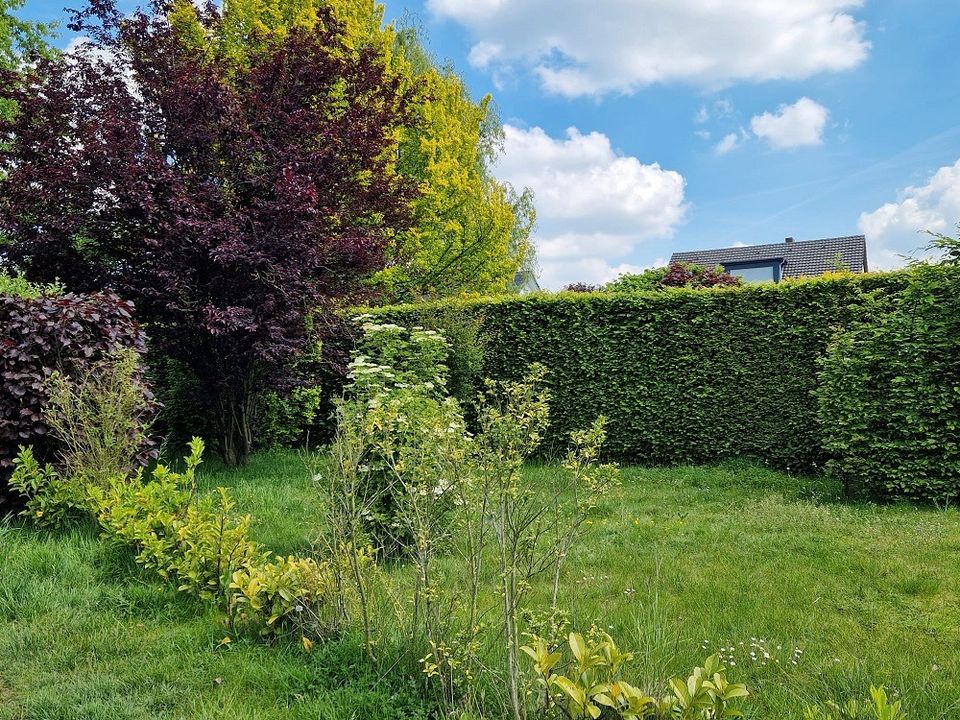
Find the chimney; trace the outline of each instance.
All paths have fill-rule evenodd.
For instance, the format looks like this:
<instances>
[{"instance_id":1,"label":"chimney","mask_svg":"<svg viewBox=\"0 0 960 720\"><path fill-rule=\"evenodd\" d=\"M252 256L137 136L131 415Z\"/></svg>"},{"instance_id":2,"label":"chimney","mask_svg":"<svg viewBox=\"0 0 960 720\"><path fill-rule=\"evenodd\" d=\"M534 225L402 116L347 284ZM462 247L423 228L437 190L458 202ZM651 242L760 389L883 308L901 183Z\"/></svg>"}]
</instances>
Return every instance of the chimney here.
<instances>
[{"instance_id":1,"label":"chimney","mask_svg":"<svg viewBox=\"0 0 960 720\"><path fill-rule=\"evenodd\" d=\"M791 236L785 238L785 243L792 243L796 240L793 239L795 238Z\"/></svg>"}]
</instances>

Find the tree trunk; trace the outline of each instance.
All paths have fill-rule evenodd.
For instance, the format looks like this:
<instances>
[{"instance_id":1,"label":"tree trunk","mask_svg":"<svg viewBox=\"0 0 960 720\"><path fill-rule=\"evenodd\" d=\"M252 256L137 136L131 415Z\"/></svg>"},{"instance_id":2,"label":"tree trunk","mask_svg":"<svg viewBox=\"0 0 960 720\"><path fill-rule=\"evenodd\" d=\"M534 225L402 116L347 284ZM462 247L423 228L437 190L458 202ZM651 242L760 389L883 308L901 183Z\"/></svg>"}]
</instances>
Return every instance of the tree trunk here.
<instances>
[{"instance_id":1,"label":"tree trunk","mask_svg":"<svg viewBox=\"0 0 960 720\"><path fill-rule=\"evenodd\" d=\"M229 467L239 467L247 462L253 446L255 413L257 405L257 399L250 389L249 383L245 382L235 392L226 394L218 400L218 426L220 434L220 450L223 461Z\"/></svg>"}]
</instances>

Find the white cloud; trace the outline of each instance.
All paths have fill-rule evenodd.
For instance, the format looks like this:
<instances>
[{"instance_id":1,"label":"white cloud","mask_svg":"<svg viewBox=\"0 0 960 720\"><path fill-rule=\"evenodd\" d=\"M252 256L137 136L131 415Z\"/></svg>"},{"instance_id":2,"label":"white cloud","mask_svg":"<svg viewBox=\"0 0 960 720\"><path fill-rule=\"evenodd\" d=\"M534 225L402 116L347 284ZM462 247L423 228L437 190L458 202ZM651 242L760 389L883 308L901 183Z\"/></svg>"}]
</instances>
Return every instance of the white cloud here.
<instances>
[{"instance_id":1,"label":"white cloud","mask_svg":"<svg viewBox=\"0 0 960 720\"><path fill-rule=\"evenodd\" d=\"M563 138L554 138L538 127L524 129L507 124L505 128L504 152L496 167L496 175L518 187L530 187L535 191L538 216L538 257L542 270L541 285L555 289L571 282L600 283L615 278L636 246L647 240L670 237L685 215L684 178L677 172L663 169L657 163L645 164L635 157L617 154L606 135L597 132L585 133L570 127Z\"/></svg>"},{"instance_id":2,"label":"white cloud","mask_svg":"<svg viewBox=\"0 0 960 720\"><path fill-rule=\"evenodd\" d=\"M714 147L714 153L718 155L725 155L740 145L741 141L741 135L737 133L729 133L722 138Z\"/></svg>"},{"instance_id":3,"label":"white cloud","mask_svg":"<svg viewBox=\"0 0 960 720\"><path fill-rule=\"evenodd\" d=\"M750 125L754 134L768 142L773 148L784 149L820 144L829 114L827 108L806 97L802 97L791 105L784 104L779 106L776 113L767 112L752 118Z\"/></svg>"},{"instance_id":4,"label":"white cloud","mask_svg":"<svg viewBox=\"0 0 960 720\"><path fill-rule=\"evenodd\" d=\"M851 14L864 0L730 0L707 2L703 0L561 0L427 0L427 6L435 17L450 19L467 28L476 43L470 59L479 67L515 64L532 70L547 91L567 96L600 95L611 92L632 92L649 84L677 82L715 89L739 81L806 78L824 71L843 71L857 66L865 59L870 46L865 39L865 25Z\"/></svg>"},{"instance_id":5,"label":"white cloud","mask_svg":"<svg viewBox=\"0 0 960 720\"><path fill-rule=\"evenodd\" d=\"M897 201L887 203L873 211L861 213L859 220L859 228L867 237L869 264L872 269L889 269L904 265L903 255L919 255L918 251L926 245L930 239L918 233L926 230L950 234L960 220L960 159L954 165L940 167L925 185L907 187L899 192Z\"/></svg>"}]
</instances>

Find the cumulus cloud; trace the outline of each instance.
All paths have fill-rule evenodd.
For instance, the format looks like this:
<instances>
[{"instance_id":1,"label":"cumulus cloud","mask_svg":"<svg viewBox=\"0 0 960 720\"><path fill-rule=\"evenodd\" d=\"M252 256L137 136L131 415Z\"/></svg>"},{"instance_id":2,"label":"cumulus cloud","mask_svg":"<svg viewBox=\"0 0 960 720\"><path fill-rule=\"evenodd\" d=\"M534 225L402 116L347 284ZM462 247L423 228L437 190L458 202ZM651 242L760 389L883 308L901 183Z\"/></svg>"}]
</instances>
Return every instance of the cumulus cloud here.
<instances>
[{"instance_id":1,"label":"cumulus cloud","mask_svg":"<svg viewBox=\"0 0 960 720\"><path fill-rule=\"evenodd\" d=\"M566 96L599 95L612 92L630 92L655 83L680 82L714 89L739 81L806 78L821 72L846 70L861 64L871 47L865 37L865 25L851 13L862 5L862 0L727 0L723 2L640 0L482 0L426 0L432 15L457 22L468 30L476 43L469 59L479 68L514 65L532 70L547 91Z\"/></svg>"},{"instance_id":2,"label":"cumulus cloud","mask_svg":"<svg viewBox=\"0 0 960 720\"><path fill-rule=\"evenodd\" d=\"M928 238L919 234L926 230L950 234L960 220L960 159L954 165L940 167L925 185L907 187L900 191L896 202L889 202L871 212L861 213L859 220L859 229L866 235L870 268L875 269L889 269L904 265L903 255L913 256L928 243Z\"/></svg>"},{"instance_id":3,"label":"cumulus cloud","mask_svg":"<svg viewBox=\"0 0 960 720\"><path fill-rule=\"evenodd\" d=\"M807 97L802 97L794 103L780 105L775 113L768 112L752 117L750 126L755 135L769 143L771 147L778 149L788 149L805 146L822 144L823 134L829 114L827 108Z\"/></svg>"},{"instance_id":4,"label":"cumulus cloud","mask_svg":"<svg viewBox=\"0 0 960 720\"><path fill-rule=\"evenodd\" d=\"M530 187L535 191L538 216L537 246L543 287L557 288L571 282L599 283L613 279L628 267L626 259L639 244L647 240L670 237L685 215L684 178L678 173L615 151L606 135L598 132L584 133L571 127L562 138L552 137L539 127L526 129L507 124L505 128L504 151L496 166L496 175L518 187Z\"/></svg>"}]
</instances>

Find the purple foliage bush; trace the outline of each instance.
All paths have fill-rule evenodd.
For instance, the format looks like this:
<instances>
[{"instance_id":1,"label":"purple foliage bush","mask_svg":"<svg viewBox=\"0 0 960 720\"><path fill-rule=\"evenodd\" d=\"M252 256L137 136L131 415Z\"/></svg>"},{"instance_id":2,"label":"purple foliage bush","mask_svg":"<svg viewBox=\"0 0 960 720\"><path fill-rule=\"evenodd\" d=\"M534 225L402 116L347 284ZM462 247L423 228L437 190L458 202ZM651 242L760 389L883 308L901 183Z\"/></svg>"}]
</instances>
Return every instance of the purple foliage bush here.
<instances>
[{"instance_id":1,"label":"purple foliage bush","mask_svg":"<svg viewBox=\"0 0 960 720\"><path fill-rule=\"evenodd\" d=\"M54 461L57 451L56 442L49 436L43 413L46 398L45 382L56 369L69 375L73 371L99 361L111 352L120 349L132 349L139 353L145 352L145 334L135 320L133 304L107 292L86 295L44 296L34 298L0 295L0 435L0 505L10 501L6 487L13 460L21 445L32 445L36 456L41 461ZM152 453L152 448L143 448L144 459Z\"/></svg>"}]
</instances>

